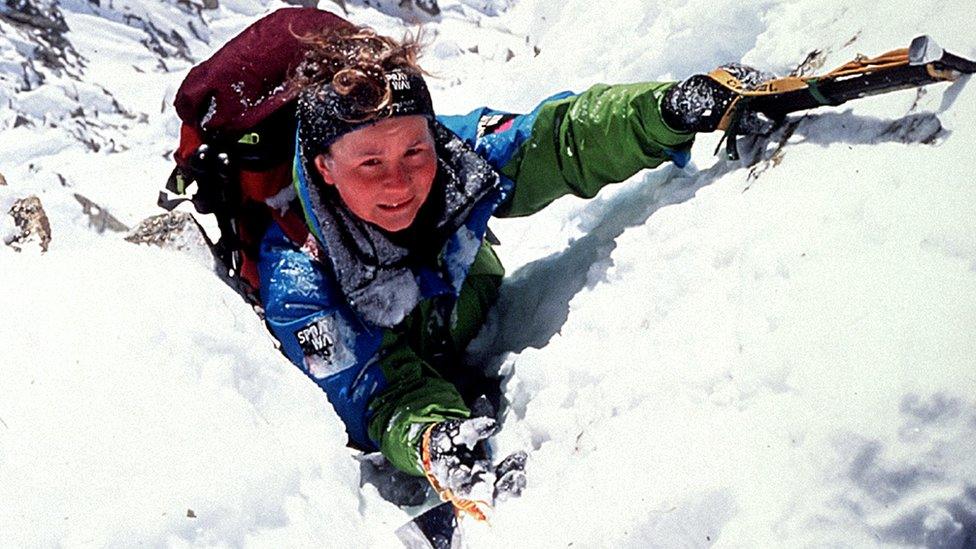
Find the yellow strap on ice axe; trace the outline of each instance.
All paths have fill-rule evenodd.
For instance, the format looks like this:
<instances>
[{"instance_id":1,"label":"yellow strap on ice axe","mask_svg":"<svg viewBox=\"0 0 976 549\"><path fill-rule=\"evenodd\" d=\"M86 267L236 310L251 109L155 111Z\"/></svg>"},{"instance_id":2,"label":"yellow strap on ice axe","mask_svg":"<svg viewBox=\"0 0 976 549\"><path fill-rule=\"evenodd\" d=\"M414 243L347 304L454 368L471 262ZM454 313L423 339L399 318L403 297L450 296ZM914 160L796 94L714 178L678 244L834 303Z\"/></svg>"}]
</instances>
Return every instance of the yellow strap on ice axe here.
<instances>
[{"instance_id":1,"label":"yellow strap on ice axe","mask_svg":"<svg viewBox=\"0 0 976 549\"><path fill-rule=\"evenodd\" d=\"M809 87L807 82L797 77L782 77L764 82L752 89L747 89L740 80L722 68L717 68L707 75L721 85L736 93L735 99L730 103L716 129L725 131L730 127L736 108L743 97L752 97L805 89Z\"/></svg>"},{"instance_id":2,"label":"yellow strap on ice axe","mask_svg":"<svg viewBox=\"0 0 976 549\"><path fill-rule=\"evenodd\" d=\"M868 58L865 56L860 56L849 62L818 78L828 77L832 78L870 72L876 70L892 68L909 64L908 48L903 48L888 52L873 58Z\"/></svg>"}]
</instances>

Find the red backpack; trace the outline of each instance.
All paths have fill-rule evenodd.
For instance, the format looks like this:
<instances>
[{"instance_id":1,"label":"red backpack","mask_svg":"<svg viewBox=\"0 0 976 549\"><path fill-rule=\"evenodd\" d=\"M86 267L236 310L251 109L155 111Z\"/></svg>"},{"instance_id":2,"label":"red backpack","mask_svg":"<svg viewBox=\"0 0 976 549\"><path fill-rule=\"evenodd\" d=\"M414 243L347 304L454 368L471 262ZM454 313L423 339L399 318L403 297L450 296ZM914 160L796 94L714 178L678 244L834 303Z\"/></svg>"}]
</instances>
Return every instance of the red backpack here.
<instances>
[{"instance_id":1,"label":"red backpack","mask_svg":"<svg viewBox=\"0 0 976 549\"><path fill-rule=\"evenodd\" d=\"M198 213L215 215L221 234L214 251L227 269L227 273L246 297L255 299L258 286L257 255L261 237L271 220L279 221L288 236L300 242L308 235L304 220L298 211L283 215L273 205L277 197L291 185L296 123L294 109L296 93L285 86L286 79L303 57L306 47L300 36L350 24L334 14L313 8L284 8L261 18L232 39L208 59L192 68L183 81L173 102L182 123L179 147L173 155L177 165L166 184L167 191L185 197L175 199L161 191L158 204L169 211L184 201L191 201ZM197 186L191 197L188 186L195 182Z\"/></svg>"}]
</instances>

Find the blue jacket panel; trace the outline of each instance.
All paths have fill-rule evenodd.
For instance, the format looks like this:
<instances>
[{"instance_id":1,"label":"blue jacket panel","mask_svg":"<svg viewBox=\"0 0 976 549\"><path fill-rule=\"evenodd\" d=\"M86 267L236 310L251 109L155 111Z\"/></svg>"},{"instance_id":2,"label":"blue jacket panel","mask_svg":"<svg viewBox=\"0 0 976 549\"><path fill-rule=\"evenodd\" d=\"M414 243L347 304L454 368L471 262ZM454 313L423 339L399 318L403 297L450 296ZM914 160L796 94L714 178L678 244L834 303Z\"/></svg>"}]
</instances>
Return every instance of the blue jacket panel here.
<instances>
[{"instance_id":1,"label":"blue jacket panel","mask_svg":"<svg viewBox=\"0 0 976 549\"><path fill-rule=\"evenodd\" d=\"M573 96L572 92L560 92L545 99L529 114L513 114L494 110L487 107L481 107L463 115L439 116L438 120L457 135L492 165L496 170L501 171L530 136L534 124L542 107L549 102Z\"/></svg>"},{"instance_id":2,"label":"blue jacket panel","mask_svg":"<svg viewBox=\"0 0 976 549\"><path fill-rule=\"evenodd\" d=\"M334 280L322 265L300 249L286 237L278 225L273 224L266 233L260 248L259 265L262 298L268 326L281 344L284 354L327 393L331 402L346 426L351 439L361 446L370 446L366 431L368 423L368 408L372 395L386 387L386 380L378 363L374 358L382 342L382 330L370 329L359 321L342 299Z\"/></svg>"}]
</instances>

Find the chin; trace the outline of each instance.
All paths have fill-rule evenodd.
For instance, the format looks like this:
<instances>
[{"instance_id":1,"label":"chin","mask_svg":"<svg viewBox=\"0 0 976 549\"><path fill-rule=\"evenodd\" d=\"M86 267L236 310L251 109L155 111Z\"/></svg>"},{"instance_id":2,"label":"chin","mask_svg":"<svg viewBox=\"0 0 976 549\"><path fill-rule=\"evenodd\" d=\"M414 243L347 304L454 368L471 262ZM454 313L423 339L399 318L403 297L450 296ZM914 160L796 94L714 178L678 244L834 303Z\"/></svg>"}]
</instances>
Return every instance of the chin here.
<instances>
[{"instance_id":1,"label":"chin","mask_svg":"<svg viewBox=\"0 0 976 549\"><path fill-rule=\"evenodd\" d=\"M399 216L395 218L391 218L375 221L374 224L389 232L398 232L409 228L413 223L416 217L417 212L413 212L408 216Z\"/></svg>"}]
</instances>

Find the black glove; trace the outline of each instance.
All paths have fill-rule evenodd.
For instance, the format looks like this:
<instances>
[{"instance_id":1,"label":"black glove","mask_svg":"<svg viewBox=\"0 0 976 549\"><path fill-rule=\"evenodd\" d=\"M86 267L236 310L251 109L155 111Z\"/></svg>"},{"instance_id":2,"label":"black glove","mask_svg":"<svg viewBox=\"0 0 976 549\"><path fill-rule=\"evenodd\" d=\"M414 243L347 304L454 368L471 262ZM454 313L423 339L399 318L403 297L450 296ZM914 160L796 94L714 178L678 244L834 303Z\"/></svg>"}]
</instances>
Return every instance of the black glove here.
<instances>
[{"instance_id":1,"label":"black glove","mask_svg":"<svg viewBox=\"0 0 976 549\"><path fill-rule=\"evenodd\" d=\"M432 485L444 500L453 502L455 506L477 516L484 517L481 509L473 510L480 505L491 505L496 499L502 500L510 496L519 496L526 483L524 470L526 459L525 452L516 452L505 458L497 467L493 467L486 447L486 440L498 430L494 419L485 416L465 420L457 419L437 423L428 428L421 441L421 455L422 467Z\"/></svg>"},{"instance_id":2,"label":"black glove","mask_svg":"<svg viewBox=\"0 0 976 549\"><path fill-rule=\"evenodd\" d=\"M676 130L682 131L703 132L715 131L739 94L708 75L699 74L690 77L667 90L661 104L661 114L666 124ZM734 63L719 67L734 77L742 84L743 89L751 90L776 76L744 65ZM762 114L752 111L746 111L736 121L735 132L741 134L766 134L772 129L773 123Z\"/></svg>"}]
</instances>

